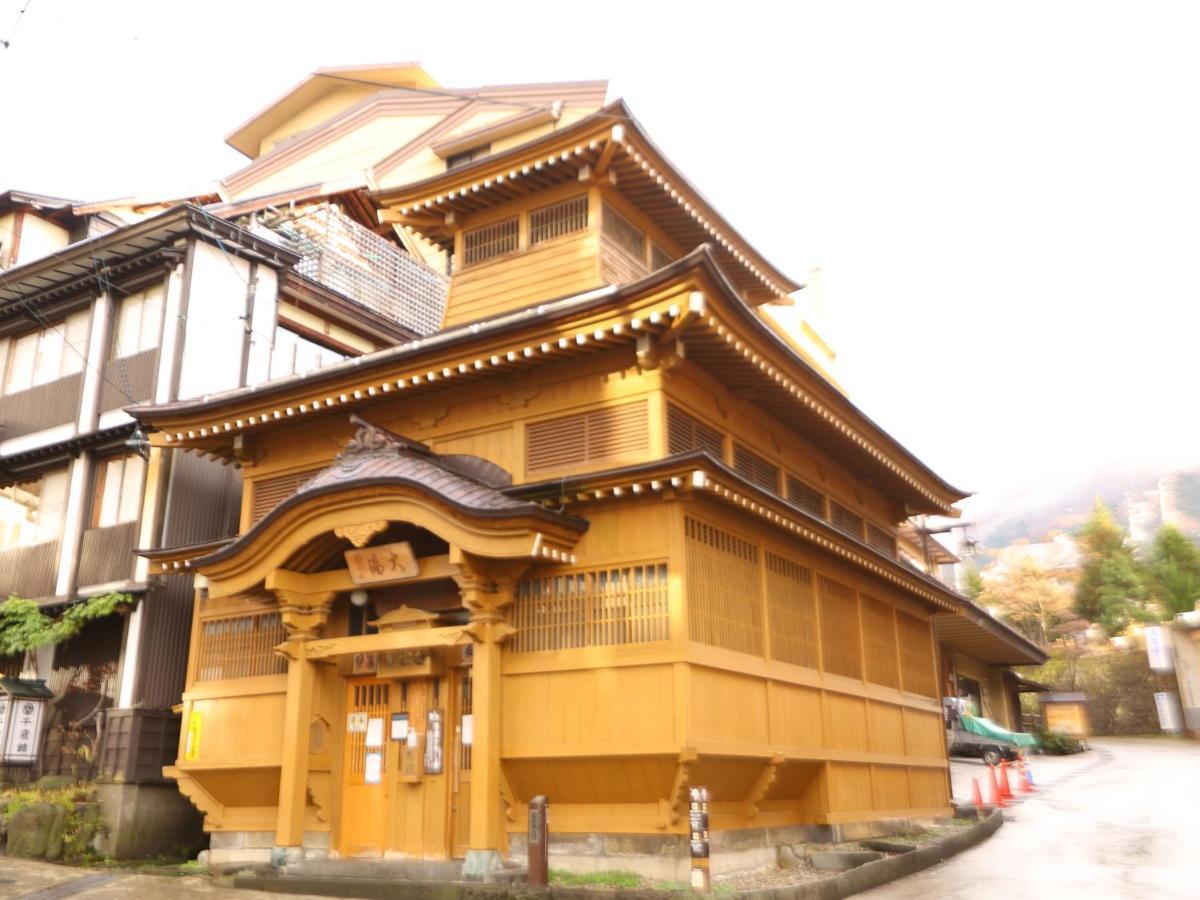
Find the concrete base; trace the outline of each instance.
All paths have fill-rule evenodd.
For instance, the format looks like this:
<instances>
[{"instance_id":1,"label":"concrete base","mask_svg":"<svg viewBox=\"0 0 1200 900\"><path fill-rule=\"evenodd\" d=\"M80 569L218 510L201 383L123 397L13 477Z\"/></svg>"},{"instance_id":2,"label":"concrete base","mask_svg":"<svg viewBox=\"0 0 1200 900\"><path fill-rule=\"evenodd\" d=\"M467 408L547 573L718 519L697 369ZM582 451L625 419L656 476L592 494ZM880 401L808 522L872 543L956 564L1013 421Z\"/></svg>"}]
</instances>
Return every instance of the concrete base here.
<instances>
[{"instance_id":1,"label":"concrete base","mask_svg":"<svg viewBox=\"0 0 1200 900\"><path fill-rule=\"evenodd\" d=\"M493 871L504 868L504 859L497 850L468 850L462 866L462 877L467 880L482 880Z\"/></svg>"},{"instance_id":2,"label":"concrete base","mask_svg":"<svg viewBox=\"0 0 1200 900\"><path fill-rule=\"evenodd\" d=\"M320 860L328 857L330 850L330 834L326 832L304 832L302 847L278 847L275 842L276 834L272 831L258 832L211 832L208 865L212 871L227 871L242 866L291 866L307 860Z\"/></svg>"},{"instance_id":3,"label":"concrete base","mask_svg":"<svg viewBox=\"0 0 1200 900\"><path fill-rule=\"evenodd\" d=\"M134 859L161 856L182 859L192 858L206 845L201 816L186 798L181 795L173 783L163 784L97 784L97 791L103 825L102 833L95 843L102 854L118 859Z\"/></svg>"}]
</instances>

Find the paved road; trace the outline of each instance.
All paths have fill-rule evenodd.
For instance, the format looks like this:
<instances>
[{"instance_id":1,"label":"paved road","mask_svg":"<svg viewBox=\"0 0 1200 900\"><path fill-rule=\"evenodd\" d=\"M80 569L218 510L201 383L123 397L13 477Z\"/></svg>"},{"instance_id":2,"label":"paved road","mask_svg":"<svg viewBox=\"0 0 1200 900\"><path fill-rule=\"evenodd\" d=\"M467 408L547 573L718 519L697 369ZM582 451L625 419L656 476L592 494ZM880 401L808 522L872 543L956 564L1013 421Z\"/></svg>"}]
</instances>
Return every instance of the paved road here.
<instances>
[{"instance_id":1,"label":"paved road","mask_svg":"<svg viewBox=\"0 0 1200 900\"><path fill-rule=\"evenodd\" d=\"M0 898L18 900L62 900L78 898L89 900L207 900L232 897L238 900L281 900L285 895L255 891L237 890L218 886L205 876L172 877L88 870L41 862L0 858ZM290 900L323 900L302 895L287 895Z\"/></svg>"},{"instance_id":2,"label":"paved road","mask_svg":"<svg viewBox=\"0 0 1200 900\"><path fill-rule=\"evenodd\" d=\"M1034 774L1043 789L1007 812L1005 825L989 841L937 867L858 896L868 898L939 900L1030 897L1147 898L1162 900L1200 897L1200 813L1200 743L1170 740L1097 739L1091 752L1066 758L1034 758ZM982 766L954 763L955 795L969 798L971 776L984 773Z\"/></svg>"}]
</instances>

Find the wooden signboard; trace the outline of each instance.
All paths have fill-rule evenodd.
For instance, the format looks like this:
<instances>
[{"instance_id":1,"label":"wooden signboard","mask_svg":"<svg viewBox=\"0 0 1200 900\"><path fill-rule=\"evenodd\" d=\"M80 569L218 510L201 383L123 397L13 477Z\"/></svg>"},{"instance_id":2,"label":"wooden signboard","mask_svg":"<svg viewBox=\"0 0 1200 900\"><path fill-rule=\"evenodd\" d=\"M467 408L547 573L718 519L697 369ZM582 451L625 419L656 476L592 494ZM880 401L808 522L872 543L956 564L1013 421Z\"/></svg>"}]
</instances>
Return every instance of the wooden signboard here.
<instances>
[{"instance_id":1,"label":"wooden signboard","mask_svg":"<svg viewBox=\"0 0 1200 900\"><path fill-rule=\"evenodd\" d=\"M415 577L419 574L419 567L410 544L406 542L395 543L349 550L345 551L345 559L351 580L356 584L369 584L402 580Z\"/></svg>"}]
</instances>

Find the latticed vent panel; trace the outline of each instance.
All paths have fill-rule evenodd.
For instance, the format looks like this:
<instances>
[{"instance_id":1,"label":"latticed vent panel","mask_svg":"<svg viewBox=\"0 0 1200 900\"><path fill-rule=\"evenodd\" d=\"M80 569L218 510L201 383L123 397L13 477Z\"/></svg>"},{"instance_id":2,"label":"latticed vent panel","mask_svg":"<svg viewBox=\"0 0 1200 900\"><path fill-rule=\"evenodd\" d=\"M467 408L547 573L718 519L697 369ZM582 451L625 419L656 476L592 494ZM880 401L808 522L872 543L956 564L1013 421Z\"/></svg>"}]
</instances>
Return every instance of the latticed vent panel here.
<instances>
[{"instance_id":1,"label":"latticed vent panel","mask_svg":"<svg viewBox=\"0 0 1200 900\"><path fill-rule=\"evenodd\" d=\"M768 613L769 655L776 660L817 669L819 662L817 623L812 569L768 551L765 555Z\"/></svg>"},{"instance_id":2,"label":"latticed vent panel","mask_svg":"<svg viewBox=\"0 0 1200 900\"><path fill-rule=\"evenodd\" d=\"M721 432L697 420L673 404L668 404L667 416L668 444L668 453L673 454L683 453L693 450L705 450L717 460L723 460L723 436Z\"/></svg>"},{"instance_id":3,"label":"latticed vent panel","mask_svg":"<svg viewBox=\"0 0 1200 900\"><path fill-rule=\"evenodd\" d=\"M667 567L665 562L627 567L582 571L525 579L519 585L512 612L512 623L517 630L509 645L513 653L658 642L670 639Z\"/></svg>"},{"instance_id":4,"label":"latticed vent panel","mask_svg":"<svg viewBox=\"0 0 1200 900\"><path fill-rule=\"evenodd\" d=\"M886 602L861 593L862 616L864 640L866 679L874 683L895 688L900 688L895 627L892 606Z\"/></svg>"},{"instance_id":5,"label":"latticed vent panel","mask_svg":"<svg viewBox=\"0 0 1200 900\"><path fill-rule=\"evenodd\" d=\"M929 622L897 609L896 614L900 654L902 684L903 690L926 696L936 696L936 680L934 672L933 655Z\"/></svg>"},{"instance_id":6,"label":"latticed vent panel","mask_svg":"<svg viewBox=\"0 0 1200 900\"><path fill-rule=\"evenodd\" d=\"M529 240L531 246L565 235L586 229L588 218L588 199L585 194L559 203L533 210L529 215Z\"/></svg>"},{"instance_id":7,"label":"latticed vent panel","mask_svg":"<svg viewBox=\"0 0 1200 900\"><path fill-rule=\"evenodd\" d=\"M830 501L830 520L834 527L846 534L862 540L864 520L862 516L857 513L838 503Z\"/></svg>"},{"instance_id":8,"label":"latticed vent panel","mask_svg":"<svg viewBox=\"0 0 1200 900\"><path fill-rule=\"evenodd\" d=\"M390 710L390 684L373 680L372 682L353 684L348 713L366 714L368 720L374 718L388 721ZM348 773L351 783L359 784L366 783L366 765L368 749L365 743L369 732L365 729L360 731L347 731L346 738ZM386 771L387 753L379 752L381 771Z\"/></svg>"},{"instance_id":9,"label":"latticed vent panel","mask_svg":"<svg viewBox=\"0 0 1200 900\"><path fill-rule=\"evenodd\" d=\"M253 485L251 516L251 525L255 524L268 514L279 504L296 494L313 476L318 470L314 468L298 472L263 478L255 481Z\"/></svg>"},{"instance_id":10,"label":"latticed vent panel","mask_svg":"<svg viewBox=\"0 0 1200 900\"><path fill-rule=\"evenodd\" d=\"M463 265L471 265L518 249L519 237L518 217L513 217L463 234Z\"/></svg>"},{"instance_id":11,"label":"latticed vent panel","mask_svg":"<svg viewBox=\"0 0 1200 900\"><path fill-rule=\"evenodd\" d=\"M687 606L690 638L695 641L759 656L763 656L763 625L759 586L759 563L757 546L730 533L687 516L685 523L687 572Z\"/></svg>"},{"instance_id":12,"label":"latticed vent panel","mask_svg":"<svg viewBox=\"0 0 1200 900\"><path fill-rule=\"evenodd\" d=\"M737 472L752 482L770 492L778 494L779 490L779 467L740 445L735 444L734 451L734 467Z\"/></svg>"},{"instance_id":13,"label":"latticed vent panel","mask_svg":"<svg viewBox=\"0 0 1200 900\"><path fill-rule=\"evenodd\" d=\"M602 209L602 234L611 240L618 249L644 264L645 260L645 232L639 228L606 203Z\"/></svg>"},{"instance_id":14,"label":"latticed vent panel","mask_svg":"<svg viewBox=\"0 0 1200 900\"><path fill-rule=\"evenodd\" d=\"M286 660L273 649L286 639L279 612L261 612L249 614L206 619L200 622L200 633L197 650L196 681L209 681L286 673Z\"/></svg>"},{"instance_id":15,"label":"latticed vent panel","mask_svg":"<svg viewBox=\"0 0 1200 900\"><path fill-rule=\"evenodd\" d=\"M650 265L652 270L656 270L664 267L670 264L673 260L670 254L656 244L652 242L650 246Z\"/></svg>"},{"instance_id":16,"label":"latticed vent panel","mask_svg":"<svg viewBox=\"0 0 1200 900\"><path fill-rule=\"evenodd\" d=\"M825 671L855 678L862 678L861 663L860 628L856 593L851 587L822 575L818 579L820 604L822 647Z\"/></svg>"},{"instance_id":17,"label":"latticed vent panel","mask_svg":"<svg viewBox=\"0 0 1200 900\"><path fill-rule=\"evenodd\" d=\"M825 498L823 493L789 474L786 479L787 498L789 502L815 517L826 519Z\"/></svg>"},{"instance_id":18,"label":"latticed vent panel","mask_svg":"<svg viewBox=\"0 0 1200 900\"><path fill-rule=\"evenodd\" d=\"M895 536L887 530L868 521L866 528L866 540L870 546L882 554L892 557L897 556L897 548Z\"/></svg>"},{"instance_id":19,"label":"latticed vent panel","mask_svg":"<svg viewBox=\"0 0 1200 900\"><path fill-rule=\"evenodd\" d=\"M526 429L527 452L526 469L531 472L554 470L588 463L615 459L646 451L649 446L648 421L648 402L644 400L529 424Z\"/></svg>"}]
</instances>

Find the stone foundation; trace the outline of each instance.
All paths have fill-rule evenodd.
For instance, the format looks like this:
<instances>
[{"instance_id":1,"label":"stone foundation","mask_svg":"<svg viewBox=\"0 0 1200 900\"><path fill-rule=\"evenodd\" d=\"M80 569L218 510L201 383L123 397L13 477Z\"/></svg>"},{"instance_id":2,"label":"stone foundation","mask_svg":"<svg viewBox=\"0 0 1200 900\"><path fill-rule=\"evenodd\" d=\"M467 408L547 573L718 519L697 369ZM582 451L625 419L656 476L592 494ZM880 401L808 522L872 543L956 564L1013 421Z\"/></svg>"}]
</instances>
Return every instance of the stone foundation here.
<instances>
[{"instance_id":1,"label":"stone foundation","mask_svg":"<svg viewBox=\"0 0 1200 900\"><path fill-rule=\"evenodd\" d=\"M180 794L174 783L160 784L96 784L104 828L96 843L98 851L117 859L133 859L161 856L186 859L193 857L206 845L201 816L186 798Z\"/></svg>"},{"instance_id":2,"label":"stone foundation","mask_svg":"<svg viewBox=\"0 0 1200 900\"><path fill-rule=\"evenodd\" d=\"M207 862L214 869L245 865L268 865L280 863L284 861L276 845L276 835L275 831L235 832L211 832ZM303 848L287 848L290 853L289 862L312 859L324 859L330 855L331 837L329 832L308 831L303 834Z\"/></svg>"},{"instance_id":3,"label":"stone foundation","mask_svg":"<svg viewBox=\"0 0 1200 900\"><path fill-rule=\"evenodd\" d=\"M656 881L689 883L691 861L687 835L550 834L549 867L576 873L611 871L628 871ZM792 826L712 832L710 836L710 872L715 876L776 866L778 847L800 844L847 841L890 836L904 831L915 824L932 824L931 820L888 820L828 826ZM509 834L510 857L517 864L525 864L527 859L526 834Z\"/></svg>"}]
</instances>

